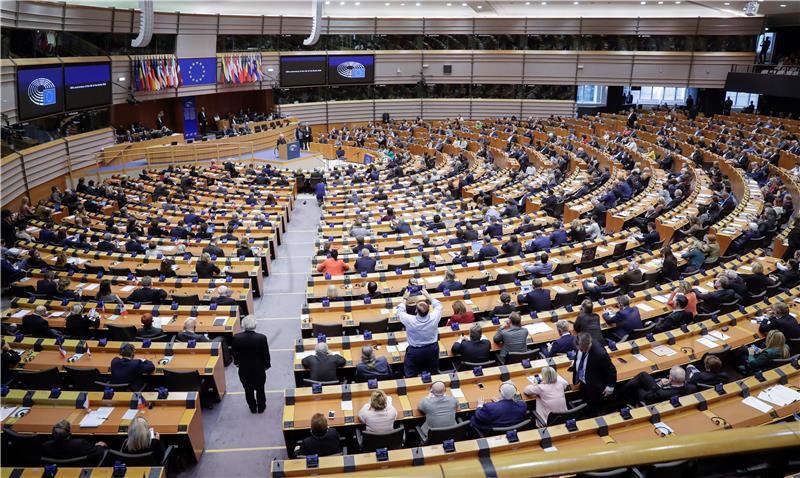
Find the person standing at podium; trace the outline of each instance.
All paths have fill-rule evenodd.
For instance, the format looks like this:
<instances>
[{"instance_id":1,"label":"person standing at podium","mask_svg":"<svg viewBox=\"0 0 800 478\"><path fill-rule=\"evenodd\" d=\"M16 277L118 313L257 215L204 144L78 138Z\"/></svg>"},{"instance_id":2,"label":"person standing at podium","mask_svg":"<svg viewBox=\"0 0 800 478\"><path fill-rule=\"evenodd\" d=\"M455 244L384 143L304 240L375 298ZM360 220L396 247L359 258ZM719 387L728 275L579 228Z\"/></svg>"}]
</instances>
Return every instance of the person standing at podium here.
<instances>
[{"instance_id":1,"label":"person standing at podium","mask_svg":"<svg viewBox=\"0 0 800 478\"><path fill-rule=\"evenodd\" d=\"M302 129L303 131L303 149L308 150L309 150L309 146L312 139L312 131L309 125L306 124Z\"/></svg>"},{"instance_id":2,"label":"person standing at podium","mask_svg":"<svg viewBox=\"0 0 800 478\"><path fill-rule=\"evenodd\" d=\"M280 145L284 145L287 144L287 141L284 135L285 134L279 134L279 136L276 143L276 149L279 148Z\"/></svg>"},{"instance_id":3,"label":"person standing at podium","mask_svg":"<svg viewBox=\"0 0 800 478\"><path fill-rule=\"evenodd\" d=\"M201 136L205 136L207 132L207 118L206 114L205 109L204 107L201 107L200 111L198 114L198 124L200 128Z\"/></svg>"}]
</instances>

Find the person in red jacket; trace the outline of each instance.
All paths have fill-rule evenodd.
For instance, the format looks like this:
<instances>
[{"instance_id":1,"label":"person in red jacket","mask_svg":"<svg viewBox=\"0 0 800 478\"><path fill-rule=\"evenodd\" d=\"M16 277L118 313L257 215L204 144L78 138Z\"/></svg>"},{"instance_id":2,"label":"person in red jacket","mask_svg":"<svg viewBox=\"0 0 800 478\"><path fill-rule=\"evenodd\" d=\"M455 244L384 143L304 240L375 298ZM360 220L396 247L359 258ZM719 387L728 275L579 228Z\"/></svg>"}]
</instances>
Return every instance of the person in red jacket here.
<instances>
[{"instance_id":1,"label":"person in red jacket","mask_svg":"<svg viewBox=\"0 0 800 478\"><path fill-rule=\"evenodd\" d=\"M330 256L317 266L317 272L326 273L332 275L344 275L346 271L350 269L350 266L342 260L338 259L338 250L331 250Z\"/></svg>"}]
</instances>

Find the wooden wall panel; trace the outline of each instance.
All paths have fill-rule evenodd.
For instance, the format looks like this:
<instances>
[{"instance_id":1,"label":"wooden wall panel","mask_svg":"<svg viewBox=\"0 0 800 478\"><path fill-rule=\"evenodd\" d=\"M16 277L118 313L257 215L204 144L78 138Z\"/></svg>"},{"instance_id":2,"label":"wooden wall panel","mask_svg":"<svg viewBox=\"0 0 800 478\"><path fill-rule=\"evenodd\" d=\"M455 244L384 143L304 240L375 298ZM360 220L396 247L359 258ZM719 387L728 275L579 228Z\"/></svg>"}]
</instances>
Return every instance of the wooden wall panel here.
<instances>
[{"instance_id":1,"label":"wooden wall panel","mask_svg":"<svg viewBox=\"0 0 800 478\"><path fill-rule=\"evenodd\" d=\"M631 84L638 85L678 86L683 87L687 86L691 61L691 53L682 54L649 52L637 52L635 58Z\"/></svg>"},{"instance_id":2,"label":"wooden wall panel","mask_svg":"<svg viewBox=\"0 0 800 478\"><path fill-rule=\"evenodd\" d=\"M115 145L115 137L112 128L105 128L105 129L87 133L71 136L64 138L67 144L69 164L69 170L74 171L78 169L95 166L97 156L104 148Z\"/></svg>"},{"instance_id":3,"label":"wooden wall panel","mask_svg":"<svg viewBox=\"0 0 800 478\"><path fill-rule=\"evenodd\" d=\"M134 31L138 32L139 12L132 9L115 9L113 16L113 32L122 33L133 33Z\"/></svg>"},{"instance_id":4,"label":"wooden wall panel","mask_svg":"<svg viewBox=\"0 0 800 478\"><path fill-rule=\"evenodd\" d=\"M429 119L453 119L459 116L466 118L470 118L471 104L473 100L467 99L423 99L424 118Z\"/></svg>"},{"instance_id":5,"label":"wooden wall panel","mask_svg":"<svg viewBox=\"0 0 800 478\"><path fill-rule=\"evenodd\" d=\"M7 115L9 123L13 124L17 122L16 95L16 68L10 60L4 59L0 61L0 113Z\"/></svg>"},{"instance_id":6,"label":"wooden wall panel","mask_svg":"<svg viewBox=\"0 0 800 478\"><path fill-rule=\"evenodd\" d=\"M17 28L53 30L59 31L63 30L64 4L54 3L17 1ZM1 2L4 4L8 2Z\"/></svg>"},{"instance_id":7,"label":"wooden wall panel","mask_svg":"<svg viewBox=\"0 0 800 478\"><path fill-rule=\"evenodd\" d=\"M527 29L526 22L526 18L522 17L516 18L477 18L475 21L475 34L519 35L525 34Z\"/></svg>"},{"instance_id":8,"label":"wooden wall panel","mask_svg":"<svg viewBox=\"0 0 800 478\"><path fill-rule=\"evenodd\" d=\"M425 19L425 30L426 34L439 34L462 35L471 35L473 32L473 19L469 18L452 18L446 19L433 18L429 19Z\"/></svg>"},{"instance_id":9,"label":"wooden wall panel","mask_svg":"<svg viewBox=\"0 0 800 478\"><path fill-rule=\"evenodd\" d=\"M23 173L21 156L15 152L2 158L2 173L0 176L0 184L3 193L0 197L3 208L25 192L25 183Z\"/></svg>"},{"instance_id":10,"label":"wooden wall panel","mask_svg":"<svg viewBox=\"0 0 800 478\"><path fill-rule=\"evenodd\" d=\"M166 12L157 12L154 13L154 28L153 32L157 34L178 34L178 13ZM138 21L135 30L138 33Z\"/></svg>"},{"instance_id":11,"label":"wooden wall panel","mask_svg":"<svg viewBox=\"0 0 800 478\"><path fill-rule=\"evenodd\" d=\"M64 18L64 31L89 32L110 32L112 25L112 9L108 8L72 5L67 2Z\"/></svg>"},{"instance_id":12,"label":"wooden wall panel","mask_svg":"<svg viewBox=\"0 0 800 478\"><path fill-rule=\"evenodd\" d=\"M281 32L282 34L303 35L307 36L310 32L312 27L312 19L309 17L282 17L282 27Z\"/></svg>"},{"instance_id":13,"label":"wooden wall panel","mask_svg":"<svg viewBox=\"0 0 800 478\"><path fill-rule=\"evenodd\" d=\"M224 35L247 35L260 34L262 26L262 17L252 16L219 15L219 34Z\"/></svg>"},{"instance_id":14,"label":"wooden wall panel","mask_svg":"<svg viewBox=\"0 0 800 478\"><path fill-rule=\"evenodd\" d=\"M612 86L619 86L628 85L631 73L631 66L634 59L633 52L609 52L605 53L595 52L581 52L578 58L577 79L577 84L600 84ZM572 79L564 84L573 84Z\"/></svg>"},{"instance_id":15,"label":"wooden wall panel","mask_svg":"<svg viewBox=\"0 0 800 478\"><path fill-rule=\"evenodd\" d=\"M582 34L595 35L606 35L610 34L619 35L636 35L638 26L638 18L583 18L581 26L581 30Z\"/></svg>"},{"instance_id":16,"label":"wooden wall panel","mask_svg":"<svg viewBox=\"0 0 800 478\"><path fill-rule=\"evenodd\" d=\"M479 84L483 83L504 84L519 84L523 77L523 52L485 52L475 55L473 66L473 76L472 83Z\"/></svg>"},{"instance_id":17,"label":"wooden wall panel","mask_svg":"<svg viewBox=\"0 0 800 478\"><path fill-rule=\"evenodd\" d=\"M576 72L576 68L577 52L567 52L555 51L551 52L538 51L534 52L526 52L524 56L525 65L524 68L524 84L569 84L573 83Z\"/></svg>"},{"instance_id":18,"label":"wooden wall panel","mask_svg":"<svg viewBox=\"0 0 800 478\"><path fill-rule=\"evenodd\" d=\"M429 66L423 69L427 83L462 83L467 84L471 82L473 53L469 51L458 51L430 52L426 51L424 55L424 64ZM452 74L444 74L444 65L451 65L452 69ZM474 58L477 60L483 56L475 54Z\"/></svg>"},{"instance_id":19,"label":"wooden wall panel","mask_svg":"<svg viewBox=\"0 0 800 478\"><path fill-rule=\"evenodd\" d=\"M23 157L25 172L28 183L28 187L32 189L34 187L54 179L68 174L67 153L65 141L63 139L59 139L21 151Z\"/></svg>"},{"instance_id":20,"label":"wooden wall panel","mask_svg":"<svg viewBox=\"0 0 800 478\"><path fill-rule=\"evenodd\" d=\"M420 78L420 73L422 62L422 51L392 51L388 52L376 51L375 70L375 84L416 83Z\"/></svg>"},{"instance_id":21,"label":"wooden wall panel","mask_svg":"<svg viewBox=\"0 0 800 478\"><path fill-rule=\"evenodd\" d=\"M0 27L5 28L12 28L16 26L16 20L18 1L4 1L0 3Z\"/></svg>"},{"instance_id":22,"label":"wooden wall panel","mask_svg":"<svg viewBox=\"0 0 800 478\"><path fill-rule=\"evenodd\" d=\"M527 18L527 35L574 35L580 33L580 18Z\"/></svg>"},{"instance_id":23,"label":"wooden wall panel","mask_svg":"<svg viewBox=\"0 0 800 478\"><path fill-rule=\"evenodd\" d=\"M751 65L755 58L755 53L695 53L692 65L689 84L693 87L723 88L729 71L734 64L745 65Z\"/></svg>"},{"instance_id":24,"label":"wooden wall panel","mask_svg":"<svg viewBox=\"0 0 800 478\"><path fill-rule=\"evenodd\" d=\"M377 18L377 33L389 35L392 34L418 34L423 31L423 27L425 20L421 18Z\"/></svg>"},{"instance_id":25,"label":"wooden wall panel","mask_svg":"<svg viewBox=\"0 0 800 478\"><path fill-rule=\"evenodd\" d=\"M376 19L367 17L363 18L339 18L323 17L322 30L322 34L371 34L375 31L376 23Z\"/></svg>"},{"instance_id":26,"label":"wooden wall panel","mask_svg":"<svg viewBox=\"0 0 800 478\"><path fill-rule=\"evenodd\" d=\"M576 103L573 101L551 100L522 100L522 116L525 117L531 116L536 117L547 117L551 115L570 117L574 116L576 109Z\"/></svg>"}]
</instances>

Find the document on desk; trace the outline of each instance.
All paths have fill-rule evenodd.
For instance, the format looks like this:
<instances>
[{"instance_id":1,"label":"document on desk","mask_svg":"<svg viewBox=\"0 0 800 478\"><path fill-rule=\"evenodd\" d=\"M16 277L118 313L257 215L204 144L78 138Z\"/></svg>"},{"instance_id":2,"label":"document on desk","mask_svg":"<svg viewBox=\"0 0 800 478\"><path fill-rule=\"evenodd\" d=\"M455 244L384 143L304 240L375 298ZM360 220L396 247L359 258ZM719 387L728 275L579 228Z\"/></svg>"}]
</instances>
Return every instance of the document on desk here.
<instances>
[{"instance_id":1,"label":"document on desk","mask_svg":"<svg viewBox=\"0 0 800 478\"><path fill-rule=\"evenodd\" d=\"M102 407L97 410L88 412L85 417L81 420L80 425L81 428L94 428L98 427L103 424L113 411L115 407Z\"/></svg>"},{"instance_id":2,"label":"document on desk","mask_svg":"<svg viewBox=\"0 0 800 478\"><path fill-rule=\"evenodd\" d=\"M129 409L123 414L122 419L123 420L133 420L137 415L138 410L136 409Z\"/></svg>"},{"instance_id":3,"label":"document on desk","mask_svg":"<svg viewBox=\"0 0 800 478\"><path fill-rule=\"evenodd\" d=\"M758 396L759 399L781 407L785 406L800 400L800 392L799 392L780 384L763 390Z\"/></svg>"},{"instance_id":4,"label":"document on desk","mask_svg":"<svg viewBox=\"0 0 800 478\"><path fill-rule=\"evenodd\" d=\"M659 296L654 296L653 298L658 301L665 304L669 301L669 297L666 295L657 295Z\"/></svg>"},{"instance_id":5,"label":"document on desk","mask_svg":"<svg viewBox=\"0 0 800 478\"><path fill-rule=\"evenodd\" d=\"M554 286L553 289L554 290L558 293L566 293L567 291L566 289L560 286Z\"/></svg>"},{"instance_id":6,"label":"document on desk","mask_svg":"<svg viewBox=\"0 0 800 478\"><path fill-rule=\"evenodd\" d=\"M647 312L651 312L655 310L653 307L645 303L641 303L637 304L637 308L638 308L642 311Z\"/></svg>"},{"instance_id":7,"label":"document on desk","mask_svg":"<svg viewBox=\"0 0 800 478\"><path fill-rule=\"evenodd\" d=\"M0 410L0 422L2 422L18 409L19 408L15 406L11 407L7 407L3 406Z\"/></svg>"},{"instance_id":8,"label":"document on desk","mask_svg":"<svg viewBox=\"0 0 800 478\"><path fill-rule=\"evenodd\" d=\"M295 357L300 360L313 355L315 354L315 351L306 351L304 352L296 352Z\"/></svg>"},{"instance_id":9,"label":"document on desk","mask_svg":"<svg viewBox=\"0 0 800 478\"><path fill-rule=\"evenodd\" d=\"M50 317L59 317L65 315L65 311L56 311L50 313Z\"/></svg>"},{"instance_id":10,"label":"document on desk","mask_svg":"<svg viewBox=\"0 0 800 478\"><path fill-rule=\"evenodd\" d=\"M652 348L652 352L658 356L662 357L665 356L669 357L674 355L678 353L677 352L669 347L664 345L662 345Z\"/></svg>"},{"instance_id":11,"label":"document on desk","mask_svg":"<svg viewBox=\"0 0 800 478\"><path fill-rule=\"evenodd\" d=\"M396 354L398 353L398 349L397 346L393 345L387 345L386 349L388 350L386 351L392 354Z\"/></svg>"},{"instance_id":12,"label":"document on desk","mask_svg":"<svg viewBox=\"0 0 800 478\"><path fill-rule=\"evenodd\" d=\"M397 347L398 351L403 352L405 352L409 345L408 342L404 341L403 342L399 342L397 343Z\"/></svg>"},{"instance_id":13,"label":"document on desk","mask_svg":"<svg viewBox=\"0 0 800 478\"><path fill-rule=\"evenodd\" d=\"M216 316L213 322L213 326L217 327L218 326L224 326L227 321L229 317L225 316Z\"/></svg>"},{"instance_id":14,"label":"document on desk","mask_svg":"<svg viewBox=\"0 0 800 478\"><path fill-rule=\"evenodd\" d=\"M353 409L353 404L351 400L346 400L348 401L341 401L341 409L344 411L352 411Z\"/></svg>"},{"instance_id":15,"label":"document on desk","mask_svg":"<svg viewBox=\"0 0 800 478\"><path fill-rule=\"evenodd\" d=\"M132 285L128 285L121 288L122 293L123 292L130 292L134 290L136 286Z\"/></svg>"},{"instance_id":16,"label":"document on desk","mask_svg":"<svg viewBox=\"0 0 800 478\"><path fill-rule=\"evenodd\" d=\"M706 337L702 337L702 338L697 339L697 342L703 345L708 348L714 348L718 347L718 344L712 340Z\"/></svg>"},{"instance_id":17,"label":"document on desk","mask_svg":"<svg viewBox=\"0 0 800 478\"><path fill-rule=\"evenodd\" d=\"M731 338L730 336L723 333L721 331L714 330L709 332L708 336L709 335L713 337L718 340L725 341Z\"/></svg>"},{"instance_id":18,"label":"document on desk","mask_svg":"<svg viewBox=\"0 0 800 478\"><path fill-rule=\"evenodd\" d=\"M742 400L742 403L758 410L764 413L768 413L772 407L768 404L764 402L753 396L748 396Z\"/></svg>"},{"instance_id":19,"label":"document on desk","mask_svg":"<svg viewBox=\"0 0 800 478\"><path fill-rule=\"evenodd\" d=\"M528 324L524 326L529 332L532 336L539 333L544 333L553 331L551 327L545 323L537 322L538 323Z\"/></svg>"},{"instance_id":20,"label":"document on desk","mask_svg":"<svg viewBox=\"0 0 800 478\"><path fill-rule=\"evenodd\" d=\"M633 354L634 357L641 362L646 362L650 360L645 356L641 354Z\"/></svg>"},{"instance_id":21,"label":"document on desk","mask_svg":"<svg viewBox=\"0 0 800 478\"><path fill-rule=\"evenodd\" d=\"M460 388L451 388L451 392L454 398L464 398L465 396L463 392Z\"/></svg>"},{"instance_id":22,"label":"document on desk","mask_svg":"<svg viewBox=\"0 0 800 478\"><path fill-rule=\"evenodd\" d=\"M83 288L83 290L94 290L98 288L100 284L96 283L91 283L86 285Z\"/></svg>"},{"instance_id":23,"label":"document on desk","mask_svg":"<svg viewBox=\"0 0 800 478\"><path fill-rule=\"evenodd\" d=\"M16 318L20 318L24 317L30 313L31 312L27 309L21 309L11 315L11 317Z\"/></svg>"}]
</instances>

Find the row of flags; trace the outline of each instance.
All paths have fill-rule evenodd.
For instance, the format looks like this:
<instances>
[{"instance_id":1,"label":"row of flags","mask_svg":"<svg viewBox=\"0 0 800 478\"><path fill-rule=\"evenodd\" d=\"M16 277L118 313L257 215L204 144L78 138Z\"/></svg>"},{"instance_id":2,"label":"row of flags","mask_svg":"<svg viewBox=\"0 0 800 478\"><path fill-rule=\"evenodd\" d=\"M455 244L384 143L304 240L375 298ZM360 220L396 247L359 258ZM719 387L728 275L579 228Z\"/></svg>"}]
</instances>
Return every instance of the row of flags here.
<instances>
[{"instance_id":1,"label":"row of flags","mask_svg":"<svg viewBox=\"0 0 800 478\"><path fill-rule=\"evenodd\" d=\"M221 58L222 64L223 82L229 84L238 84L258 82L263 80L261 57L260 55L232 55L230 56L225 56Z\"/></svg>"},{"instance_id":2,"label":"row of flags","mask_svg":"<svg viewBox=\"0 0 800 478\"><path fill-rule=\"evenodd\" d=\"M132 66L132 75L134 79L136 91L159 91L169 88L202 84L216 84L217 66L217 58L203 58L177 59L170 56L160 57L134 58ZM222 77L219 82L229 84L242 84L262 81L266 78L262 71L261 55L236 55L224 56L219 59L222 65Z\"/></svg>"}]
</instances>

